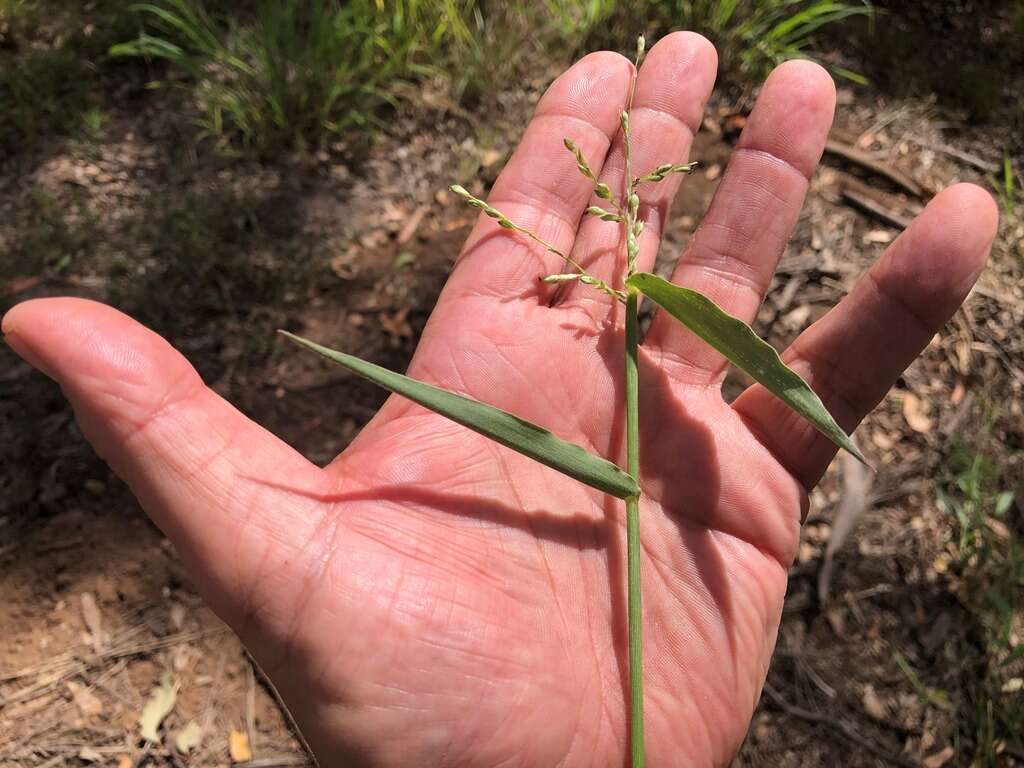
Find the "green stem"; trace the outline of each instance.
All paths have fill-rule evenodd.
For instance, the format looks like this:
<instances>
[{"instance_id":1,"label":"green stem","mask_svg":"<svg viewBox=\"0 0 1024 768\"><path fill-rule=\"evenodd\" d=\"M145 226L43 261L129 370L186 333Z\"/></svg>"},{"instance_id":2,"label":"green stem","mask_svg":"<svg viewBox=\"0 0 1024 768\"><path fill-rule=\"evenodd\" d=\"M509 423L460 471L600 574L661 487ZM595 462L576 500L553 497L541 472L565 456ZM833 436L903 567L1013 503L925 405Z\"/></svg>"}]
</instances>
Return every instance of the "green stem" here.
<instances>
[{"instance_id":1,"label":"green stem","mask_svg":"<svg viewBox=\"0 0 1024 768\"><path fill-rule=\"evenodd\" d=\"M640 561L639 495L626 499L627 547L627 598L630 693L630 736L631 768L645 768L643 700L642 634L642 595ZM638 360L639 331L638 320L638 293L629 287L626 298L625 339L625 377L627 472L639 485L639 447ZM636 76L644 50L644 41L642 37L638 39L637 55L627 108L620 117L624 140L624 187L623 214L627 251L626 276L634 274L639 249L637 220L638 206L632 169L631 132L629 117L636 85Z\"/></svg>"},{"instance_id":2,"label":"green stem","mask_svg":"<svg viewBox=\"0 0 1024 768\"><path fill-rule=\"evenodd\" d=\"M643 768L645 764L643 702L641 575L640 566L639 495L626 499L627 535L627 597L630 694L630 735L632 768ZM626 301L625 352L626 437L627 449L627 472L639 483L638 360L638 296L635 290L629 289Z\"/></svg>"}]
</instances>

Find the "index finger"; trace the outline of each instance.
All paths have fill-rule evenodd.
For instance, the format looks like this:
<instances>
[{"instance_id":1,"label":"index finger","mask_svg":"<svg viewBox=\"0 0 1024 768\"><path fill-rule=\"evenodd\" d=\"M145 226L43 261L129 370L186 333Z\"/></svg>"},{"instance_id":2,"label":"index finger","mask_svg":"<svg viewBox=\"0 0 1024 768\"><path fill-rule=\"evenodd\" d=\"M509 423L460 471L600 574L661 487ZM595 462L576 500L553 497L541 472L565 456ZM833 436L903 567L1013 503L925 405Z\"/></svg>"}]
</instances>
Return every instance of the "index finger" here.
<instances>
[{"instance_id":1,"label":"index finger","mask_svg":"<svg viewBox=\"0 0 1024 768\"><path fill-rule=\"evenodd\" d=\"M565 137L572 137L596 175L600 173L610 145L619 128L619 115L626 102L633 67L623 56L610 52L590 53L553 82L541 100L517 148L488 196L488 202L517 224L533 232L565 254L571 252L580 220L593 192L593 182L585 178L577 168L576 160L563 144ZM500 227L496 221L481 214L463 249L460 259L439 301L439 306L465 295L485 294L503 299L521 295L543 275L564 270L562 260L519 234Z\"/></svg>"},{"instance_id":2,"label":"index finger","mask_svg":"<svg viewBox=\"0 0 1024 768\"><path fill-rule=\"evenodd\" d=\"M975 186L961 183L942 192L861 278L847 297L798 337L781 357L808 381L844 430L849 432L880 401L899 376L961 305L983 268L996 233L998 213L990 194ZM734 408L781 463L809 490L816 484L836 452L835 446L812 426L759 385L753 385L735 401Z\"/></svg>"}]
</instances>

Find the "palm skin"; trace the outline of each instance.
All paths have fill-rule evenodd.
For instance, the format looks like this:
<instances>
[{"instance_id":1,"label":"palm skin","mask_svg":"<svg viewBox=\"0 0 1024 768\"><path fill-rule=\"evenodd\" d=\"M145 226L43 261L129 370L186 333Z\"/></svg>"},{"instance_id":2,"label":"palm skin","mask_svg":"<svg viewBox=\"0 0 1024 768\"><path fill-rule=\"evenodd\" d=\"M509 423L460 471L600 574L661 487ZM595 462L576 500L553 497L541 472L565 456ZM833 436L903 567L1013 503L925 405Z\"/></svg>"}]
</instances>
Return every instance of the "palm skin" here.
<instances>
[{"instance_id":1,"label":"palm skin","mask_svg":"<svg viewBox=\"0 0 1024 768\"><path fill-rule=\"evenodd\" d=\"M63 385L85 433L176 545L213 608L232 625L277 686L323 766L623 766L628 757L623 505L394 396L337 461L320 470L248 420L204 386L191 366L162 339L111 308L75 299L49 299L20 304L3 319L5 338L20 354ZM727 764L743 738L766 673L807 494L834 453L827 441L756 386L729 405L720 395L723 361L670 322L656 317L641 351L641 465L647 752L650 766ZM511 411L623 465L622 312L599 294L578 286L553 307L536 277L559 270L558 260L481 218L432 316L408 373ZM941 193L836 309L803 334L783 356L811 382L844 427L851 430L962 301L984 264L996 227L995 207L984 191L963 184ZM797 61L780 67L767 82L719 191L672 279L703 291L743 319L752 319L797 216L831 121L834 99L832 81L815 65ZM591 190L560 141L571 136L613 189L621 189L622 154L614 136L631 78L629 63L614 54L592 54L554 83L491 195L491 203L613 281L621 270L615 226L581 217ZM715 50L698 35L680 32L656 45L640 73L633 113L635 172L684 160L714 78ZM642 189L645 230L640 267L653 263L659 231L678 179Z\"/></svg>"},{"instance_id":2,"label":"palm skin","mask_svg":"<svg viewBox=\"0 0 1024 768\"><path fill-rule=\"evenodd\" d=\"M373 562L375 596L364 606L369 652L382 655L372 679L385 687L375 704L390 712L386 726L378 710L368 717L367 734L402 734L393 748L411 764L433 764L452 743L451 765L622 765L628 712L624 647L624 505L394 397L335 467L346 480L333 499L350 547L359 541L361 562ZM694 764L723 764L742 737L768 663L799 525L801 496L794 482L753 438L718 393L665 381L655 360L645 360L642 376L643 529L648 740L650 765L677 765L674 756L689 755ZM490 325L460 329L458 356L435 352L440 363L415 365L415 372L553 428L560 435L623 464L621 436L621 336L611 319L605 335L578 333L593 321L577 312L524 304L501 340ZM565 377L545 373L551 360L559 360ZM324 651L326 660L339 653L336 637ZM423 742L438 740L422 754Z\"/></svg>"}]
</instances>

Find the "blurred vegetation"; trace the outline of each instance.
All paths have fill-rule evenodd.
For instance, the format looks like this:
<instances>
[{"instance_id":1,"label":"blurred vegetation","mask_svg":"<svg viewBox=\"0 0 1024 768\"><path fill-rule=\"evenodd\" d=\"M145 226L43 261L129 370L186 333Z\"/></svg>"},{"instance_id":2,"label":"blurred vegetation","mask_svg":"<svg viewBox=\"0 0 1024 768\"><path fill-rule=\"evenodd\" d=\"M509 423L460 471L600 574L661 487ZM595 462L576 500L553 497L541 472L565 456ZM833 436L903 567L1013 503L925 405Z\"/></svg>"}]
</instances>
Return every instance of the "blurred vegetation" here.
<instances>
[{"instance_id":1,"label":"blurred vegetation","mask_svg":"<svg viewBox=\"0 0 1024 768\"><path fill-rule=\"evenodd\" d=\"M774 66L788 59L811 57L817 34L828 27L855 16L873 18L873 8L870 2L836 2L829 0L645 0L642 4L608 0L601 26L594 29L628 29L632 25L659 32L675 29L688 29L701 33L716 44L722 69L756 79L764 77ZM866 81L859 74L824 61L835 75L861 83ZM605 37L605 42L613 46L622 45L613 37ZM597 36L608 35L607 30Z\"/></svg>"},{"instance_id":2,"label":"blurred vegetation","mask_svg":"<svg viewBox=\"0 0 1024 768\"><path fill-rule=\"evenodd\" d=\"M812 0L647 0L638 4L614 0L547 0L543 2L486 3L481 0L314 0L301 3L261 0L250 13L219 13L196 0L164 0L134 6L145 31L134 40L112 46L110 55L169 60L187 79L178 83L192 89L202 136L212 137L223 147L239 146L262 153L315 146L350 129L379 124L381 109L410 95L412 82L434 76L447 77L456 97L472 97L508 81L528 39L538 53L573 52L582 43L628 49L635 30L660 34L679 27L706 32L718 45L726 65L758 77L784 59L807 55L816 31L850 16L870 14L869 5ZM857 78L847 70L835 68L839 74Z\"/></svg>"},{"instance_id":3,"label":"blurred vegetation","mask_svg":"<svg viewBox=\"0 0 1024 768\"><path fill-rule=\"evenodd\" d=\"M1024 605L1024 538L1019 514L1024 488L1016 487L1008 455L993 454L991 435L984 427L973 440L957 446L946 466L947 475L937 489L938 505L951 516L956 539L949 546L954 559L950 567L959 582L958 594L965 607L977 617L981 636L974 639L981 648L963 649L961 658L980 658L968 679L961 707L966 741L974 746L972 766L1002 766L999 745L1008 746L1017 754L1024 751L1024 696L1018 688L1024 660L1024 640L1016 636ZM991 411L987 418L990 427L997 415Z\"/></svg>"},{"instance_id":4,"label":"blurred vegetation","mask_svg":"<svg viewBox=\"0 0 1024 768\"><path fill-rule=\"evenodd\" d=\"M169 60L188 76L198 109L201 134L226 142L237 136L243 147L264 151L285 147L302 149L320 144L324 138L375 123L381 106L394 103L401 93L395 85L438 72L445 62L455 64L474 43L467 23L471 4L461 0L397 0L393 2L312 0L302 3L262 0L252 13L241 18L212 12L192 0L166 0L160 4L142 4L134 6L147 30L134 41L112 46L112 56L139 56Z\"/></svg>"},{"instance_id":5,"label":"blurred vegetation","mask_svg":"<svg viewBox=\"0 0 1024 768\"><path fill-rule=\"evenodd\" d=\"M872 0L881 15L875 25L853 23L832 30L823 37L827 42L842 46L857 69L867 75L875 86L897 97L917 97L934 93L945 106L957 109L968 121L979 122L1010 120L1019 139L1011 151L1024 150L1024 109L1020 105L1018 72L1024 71L1024 0Z\"/></svg>"},{"instance_id":6,"label":"blurred vegetation","mask_svg":"<svg viewBox=\"0 0 1024 768\"><path fill-rule=\"evenodd\" d=\"M102 77L119 67L122 77L186 90L199 132L225 150L252 150L256 155L318 147L340 135L381 125L386 109L418 95L417 83L432 77L446 80L453 98L471 103L516 77L525 56L533 54L566 59L584 49L604 46L627 51L637 30L656 36L681 27L705 33L717 44L724 68L756 78L784 59L808 56L818 31L852 16L870 14L868 4L809 0L525 0L503 3L480 0L259 0L232 4L211 0L164 0L133 5L107 0L85 4L36 0L0 0L0 147L35 142L46 135L93 131L102 121ZM166 69L127 66L134 59L168 62ZM833 66L835 73L860 79L848 70Z\"/></svg>"},{"instance_id":7,"label":"blurred vegetation","mask_svg":"<svg viewBox=\"0 0 1024 768\"><path fill-rule=\"evenodd\" d=\"M109 0L90 4L91 8L76 2L46 2L42 0L0 0L0 149L35 147L48 136L73 134L88 127L89 119L94 124L107 99L99 79L99 66L107 57L106 52L110 45L131 35L136 25L132 15L125 12L124 4Z\"/></svg>"},{"instance_id":8,"label":"blurred vegetation","mask_svg":"<svg viewBox=\"0 0 1024 768\"><path fill-rule=\"evenodd\" d=\"M726 78L756 80L784 58L819 56L821 48L841 51L853 64L825 55L823 62L837 75L861 82L861 73L897 96L932 89L975 119L1016 112L1016 128L1024 127L1012 80L997 74L1024 66L1024 0L945 0L937 4L918 0L849 0L481 0L238 0L161 0L135 5L116 0L0 0L0 148L36 144L50 136L88 132L101 122L111 95L103 84L114 76L135 95L149 82L175 86L201 132L223 150L254 150L257 154L319 146L340 134L359 135L387 120L391 106L417 98L424 79L444 80L454 101L472 106L523 74L523 62L540 56L560 61L601 46L628 51L637 30L654 38L674 29L694 29L716 43ZM965 57L951 40L972 40L971 55Z\"/></svg>"},{"instance_id":9,"label":"blurred vegetation","mask_svg":"<svg viewBox=\"0 0 1024 768\"><path fill-rule=\"evenodd\" d=\"M93 247L103 239L98 222L83 200L77 197L68 203L57 200L43 188L32 186L27 189L25 204L13 219L5 222L22 234L8 245L0 262L0 279L13 278L22 275L60 274L73 267L76 259L92 252Z\"/></svg>"},{"instance_id":10,"label":"blurred vegetation","mask_svg":"<svg viewBox=\"0 0 1024 768\"><path fill-rule=\"evenodd\" d=\"M1001 178L997 178L994 174L989 174L989 181L993 188L1000 203L1005 218L1010 219L1015 215L1017 202L1021 196L1021 191L1009 152L1005 150L1001 171Z\"/></svg>"}]
</instances>

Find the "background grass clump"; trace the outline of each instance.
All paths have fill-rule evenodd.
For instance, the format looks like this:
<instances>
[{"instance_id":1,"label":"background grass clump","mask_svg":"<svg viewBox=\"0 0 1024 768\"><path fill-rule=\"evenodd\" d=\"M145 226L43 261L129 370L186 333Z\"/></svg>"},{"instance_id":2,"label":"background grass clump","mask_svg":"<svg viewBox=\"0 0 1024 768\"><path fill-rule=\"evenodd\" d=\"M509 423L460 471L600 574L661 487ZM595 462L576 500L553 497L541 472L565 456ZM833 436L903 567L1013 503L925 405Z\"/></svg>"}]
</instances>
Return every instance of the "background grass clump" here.
<instances>
[{"instance_id":1,"label":"background grass clump","mask_svg":"<svg viewBox=\"0 0 1024 768\"><path fill-rule=\"evenodd\" d=\"M133 32L134 20L123 4L114 0L97 0L91 3L48 3L43 0L0 0L0 150L19 150L38 147L51 137L80 134L96 124L107 100L101 80L108 62L107 49Z\"/></svg>"},{"instance_id":2,"label":"background grass clump","mask_svg":"<svg viewBox=\"0 0 1024 768\"><path fill-rule=\"evenodd\" d=\"M983 439L959 444L949 458L944 479L937 491L939 506L950 515L954 536L950 543L951 569L958 582L957 594L962 603L976 618L979 629L973 641L979 646L972 654L964 649L964 657L975 656L981 660L968 681L961 705L965 741L974 745L973 766L1000 765L1000 747L1023 748L1024 703L1019 676L1024 644L1019 635L1024 602L1024 541L1019 520L1014 514L1022 489L1016 486L1009 456L993 455L986 430L982 430Z\"/></svg>"},{"instance_id":3,"label":"background grass clump","mask_svg":"<svg viewBox=\"0 0 1024 768\"><path fill-rule=\"evenodd\" d=\"M142 30L136 38L113 46L110 55L166 60L174 66L161 84L175 83L191 89L201 136L213 138L221 148L240 148L260 153L316 147L345 133L379 125L383 111L416 94L415 83L429 77L447 79L454 100L474 99L514 77L524 55L568 58L588 47L629 48L633 29L644 29L657 36L682 27L705 33L717 44L726 65L759 77L784 59L807 56L817 31L851 16L871 13L868 4L813 0L646 0L640 4L613 0L547 0L492 3L481 0L312 0L294 3L262 0L246 11L218 9L215 3L196 0L164 0L132 6ZM857 77L835 66L837 73Z\"/></svg>"},{"instance_id":4,"label":"background grass clump","mask_svg":"<svg viewBox=\"0 0 1024 768\"><path fill-rule=\"evenodd\" d=\"M872 5L867 2L837 2L830 0L646 0L641 6L642 21L646 28L662 32L674 29L689 29L705 35L716 45L723 71L759 78L764 76L776 65L791 58L812 58L817 34L851 17L872 15ZM597 39L609 36L603 30L620 29L635 17L638 4L606 0L602 14L610 24L594 25ZM825 62L836 75L864 83L860 75L840 66Z\"/></svg>"},{"instance_id":5,"label":"background grass clump","mask_svg":"<svg viewBox=\"0 0 1024 768\"><path fill-rule=\"evenodd\" d=\"M273 152L315 149L339 137L361 135L383 123L393 106L417 100L423 80L436 79L446 84L451 100L471 106L522 76L525 60L539 57L564 63L585 50L600 47L627 50L637 29L655 38L675 29L691 29L707 35L718 47L724 71L758 78L783 59L811 56L817 34L852 16L871 14L867 3L806 0L520 0L504 3L478 0L251 0L234 4L215 0L159 0L135 5L104 0L91 3L45 3L40 0L0 0L0 147L38 143L51 136L95 130L107 98L103 80L112 76L183 90L200 138L210 139L219 149L265 156ZM837 74L857 77L835 64Z\"/></svg>"},{"instance_id":6,"label":"background grass clump","mask_svg":"<svg viewBox=\"0 0 1024 768\"><path fill-rule=\"evenodd\" d=\"M440 70L437 61L458 60L462 52L476 45L468 25L475 3L471 0L346 0L316 0L294 3L263 0L249 13L226 15L192 0L168 0L134 6L144 30L135 40L111 47L112 56L137 56L168 60L189 79L184 83L193 90L201 135L212 137L225 147L233 143L258 151L313 148L331 137L378 123L380 108L402 98L400 86Z\"/></svg>"}]
</instances>

